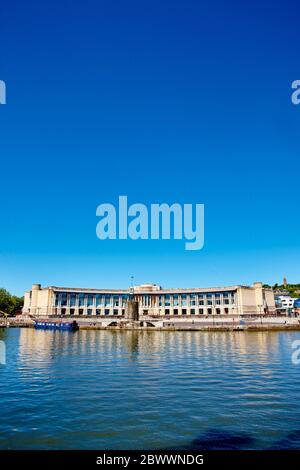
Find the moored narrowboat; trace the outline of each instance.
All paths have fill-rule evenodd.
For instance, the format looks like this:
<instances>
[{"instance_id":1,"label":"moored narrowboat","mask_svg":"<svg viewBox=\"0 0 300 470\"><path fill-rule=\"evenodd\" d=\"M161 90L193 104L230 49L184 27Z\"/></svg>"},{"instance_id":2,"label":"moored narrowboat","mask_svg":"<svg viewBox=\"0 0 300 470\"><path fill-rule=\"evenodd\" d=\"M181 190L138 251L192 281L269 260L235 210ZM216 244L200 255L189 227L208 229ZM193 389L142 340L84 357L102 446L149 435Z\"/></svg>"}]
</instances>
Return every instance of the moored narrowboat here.
<instances>
[{"instance_id":1,"label":"moored narrowboat","mask_svg":"<svg viewBox=\"0 0 300 470\"><path fill-rule=\"evenodd\" d=\"M34 324L35 329L59 330L66 331L76 331L79 329L79 325L76 321L70 322L63 322L43 321L35 321L35 326Z\"/></svg>"}]
</instances>

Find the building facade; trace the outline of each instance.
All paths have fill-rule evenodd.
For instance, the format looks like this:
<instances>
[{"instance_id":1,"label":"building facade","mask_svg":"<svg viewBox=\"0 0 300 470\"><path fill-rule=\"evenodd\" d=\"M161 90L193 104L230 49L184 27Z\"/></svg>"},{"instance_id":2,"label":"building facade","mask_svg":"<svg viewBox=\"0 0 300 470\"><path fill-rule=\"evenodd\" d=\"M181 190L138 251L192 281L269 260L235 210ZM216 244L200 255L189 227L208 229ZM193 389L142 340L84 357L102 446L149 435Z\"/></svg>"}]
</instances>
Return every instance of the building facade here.
<instances>
[{"instance_id":1,"label":"building facade","mask_svg":"<svg viewBox=\"0 0 300 470\"><path fill-rule=\"evenodd\" d=\"M295 300L295 298L293 298L289 295L275 295L275 302L277 309L281 310L292 309L293 309Z\"/></svg>"},{"instance_id":2,"label":"building facade","mask_svg":"<svg viewBox=\"0 0 300 470\"><path fill-rule=\"evenodd\" d=\"M298 299L295 299L294 304L294 312L296 316L299 316L300 314L300 298L296 298Z\"/></svg>"},{"instance_id":3,"label":"building facade","mask_svg":"<svg viewBox=\"0 0 300 470\"><path fill-rule=\"evenodd\" d=\"M217 315L225 316L273 314L276 312L274 295L272 289L263 288L262 283L257 282L250 286L238 286L207 288L178 288L165 289L155 284L146 284L133 287L133 296L139 303L139 313L140 317L160 318L165 317L201 317ZM88 289L57 287L53 286L42 288L40 284L33 284L31 290L25 293L23 313L35 316L91 317L124 317L126 305L130 295L130 289L119 290L109 289Z\"/></svg>"}]
</instances>

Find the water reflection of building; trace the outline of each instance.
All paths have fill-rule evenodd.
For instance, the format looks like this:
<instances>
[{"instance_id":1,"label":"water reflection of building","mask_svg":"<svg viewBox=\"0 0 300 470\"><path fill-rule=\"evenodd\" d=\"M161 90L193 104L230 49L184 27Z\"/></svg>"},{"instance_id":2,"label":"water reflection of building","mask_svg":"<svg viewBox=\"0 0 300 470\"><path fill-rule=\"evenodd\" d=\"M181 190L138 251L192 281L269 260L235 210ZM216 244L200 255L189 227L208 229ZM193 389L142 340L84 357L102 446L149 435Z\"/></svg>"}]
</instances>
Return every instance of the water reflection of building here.
<instances>
[{"instance_id":1,"label":"water reflection of building","mask_svg":"<svg viewBox=\"0 0 300 470\"><path fill-rule=\"evenodd\" d=\"M20 359L24 358L30 362L30 357L37 362L45 363L49 360L57 355L57 351L66 351L71 354L77 350L78 337L74 335L63 334L62 332L44 331L40 331L29 328L20 328L19 351Z\"/></svg>"},{"instance_id":2,"label":"water reflection of building","mask_svg":"<svg viewBox=\"0 0 300 470\"><path fill-rule=\"evenodd\" d=\"M134 297L139 303L139 316L144 317L187 317L192 318L196 316L217 315L223 316L252 315L275 312L275 303L272 289L262 287L262 283L257 282L250 286L239 286L204 288L178 289L164 289L155 284L147 284L134 287ZM43 288L38 284L34 284L31 290L25 293L23 313L44 316L91 317L124 317L127 301L130 295L130 290L64 288L55 286Z\"/></svg>"},{"instance_id":3,"label":"water reflection of building","mask_svg":"<svg viewBox=\"0 0 300 470\"><path fill-rule=\"evenodd\" d=\"M257 363L264 364L272 363L272 357L278 353L279 341L280 334L276 332L219 332L183 331L172 332L168 331L100 330L83 330L73 333L22 328L20 332L19 343L19 360L35 367L47 369L56 361L65 358L69 365L74 364L75 368L80 365L88 366L89 362L96 360L105 365L107 360L116 359L140 361L146 360L149 367L158 363L163 359L174 363L178 358L195 361L200 364L204 359L216 360L216 364L235 362L238 358L243 361L239 364L242 370L245 360L245 366L249 369L249 356Z\"/></svg>"}]
</instances>

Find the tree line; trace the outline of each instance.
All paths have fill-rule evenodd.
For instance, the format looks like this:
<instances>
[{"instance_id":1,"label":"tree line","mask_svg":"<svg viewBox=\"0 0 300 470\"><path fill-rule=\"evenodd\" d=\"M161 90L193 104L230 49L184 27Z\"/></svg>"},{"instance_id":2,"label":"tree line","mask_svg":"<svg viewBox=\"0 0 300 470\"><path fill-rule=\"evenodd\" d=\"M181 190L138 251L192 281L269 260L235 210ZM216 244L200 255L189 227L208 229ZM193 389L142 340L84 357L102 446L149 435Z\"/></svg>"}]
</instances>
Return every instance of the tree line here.
<instances>
[{"instance_id":1,"label":"tree line","mask_svg":"<svg viewBox=\"0 0 300 470\"><path fill-rule=\"evenodd\" d=\"M9 316L13 316L17 314L19 312L21 312L23 305L24 302L24 298L13 295L10 294L6 289L2 288L0 288L0 315L1 317L4 313L5 314Z\"/></svg>"},{"instance_id":2,"label":"tree line","mask_svg":"<svg viewBox=\"0 0 300 470\"><path fill-rule=\"evenodd\" d=\"M277 284L272 285L264 284L264 287L272 288L273 290L286 291L290 296L295 298L300 297L300 284L289 284L285 285L281 284L280 285L276 283Z\"/></svg>"}]
</instances>

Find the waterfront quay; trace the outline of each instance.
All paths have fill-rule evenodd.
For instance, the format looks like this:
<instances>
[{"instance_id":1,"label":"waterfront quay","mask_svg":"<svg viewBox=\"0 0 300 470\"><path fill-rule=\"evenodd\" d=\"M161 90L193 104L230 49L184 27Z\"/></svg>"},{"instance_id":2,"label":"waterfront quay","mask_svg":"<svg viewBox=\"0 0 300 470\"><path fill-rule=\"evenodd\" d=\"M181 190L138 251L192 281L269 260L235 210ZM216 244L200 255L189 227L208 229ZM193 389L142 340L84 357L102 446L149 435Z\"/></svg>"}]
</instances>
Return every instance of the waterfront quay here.
<instances>
[{"instance_id":1,"label":"waterfront quay","mask_svg":"<svg viewBox=\"0 0 300 470\"><path fill-rule=\"evenodd\" d=\"M75 318L80 330L152 330L181 331L185 330L206 331L261 331L300 330L300 320L297 318L279 317L273 316L266 317L262 316L259 318L243 318L242 320L237 318L217 319L202 318L193 320L187 319L174 321L173 319L139 319L139 321L132 321L124 319L108 319L100 320L96 318L92 320L89 318ZM5 322L0 323L0 328L9 327L14 327L27 328L34 327L37 320L32 316L24 316L20 322L20 318L10 318ZM39 317L37 321L46 322L54 322L59 323L69 321L58 316L44 317Z\"/></svg>"},{"instance_id":2,"label":"waterfront quay","mask_svg":"<svg viewBox=\"0 0 300 470\"><path fill-rule=\"evenodd\" d=\"M125 316L126 307L130 298L138 302L138 314L140 318L182 318L229 317L271 315L276 313L275 299L272 289L263 287L262 282L256 282L251 286L244 286L240 285L224 287L196 288L163 288L156 284L145 284L126 289L89 289L51 286L42 288L40 284L33 284L31 290L25 293L24 300L23 314L39 316L53 316L88 318L121 318Z\"/></svg>"},{"instance_id":3,"label":"waterfront quay","mask_svg":"<svg viewBox=\"0 0 300 470\"><path fill-rule=\"evenodd\" d=\"M283 314L278 315L273 289L264 288L262 282L256 282L251 286L244 286L240 285L223 287L197 288L163 288L156 284L145 284L133 286L129 289L88 289L52 286L43 288L40 284L33 284L31 290L25 293L22 318L30 325L37 321L53 321L57 322L76 321L81 329L164 329L177 330L186 329L207 330L281 329L298 328L300 324L297 318L292 318Z\"/></svg>"}]
</instances>

